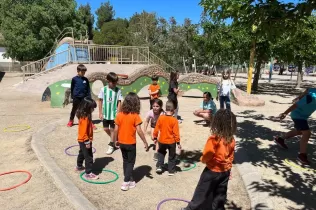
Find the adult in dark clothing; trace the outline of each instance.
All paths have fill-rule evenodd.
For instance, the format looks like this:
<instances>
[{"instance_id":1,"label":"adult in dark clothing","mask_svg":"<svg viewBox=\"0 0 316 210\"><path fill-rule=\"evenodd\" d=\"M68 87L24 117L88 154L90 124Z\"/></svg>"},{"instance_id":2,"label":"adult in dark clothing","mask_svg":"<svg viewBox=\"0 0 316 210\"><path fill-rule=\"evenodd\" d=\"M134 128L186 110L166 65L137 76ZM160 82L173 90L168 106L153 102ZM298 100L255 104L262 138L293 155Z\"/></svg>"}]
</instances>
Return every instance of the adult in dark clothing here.
<instances>
[{"instance_id":1,"label":"adult in dark clothing","mask_svg":"<svg viewBox=\"0 0 316 210\"><path fill-rule=\"evenodd\" d=\"M70 114L70 119L67 125L68 127L72 127L73 125L74 118L77 110L80 104L85 97L90 97L91 99L91 92L89 82L87 78L85 77L84 76L87 70L87 68L82 64L81 64L77 66L77 69L78 75L72 78L71 85L71 97L73 100L73 105L72 110Z\"/></svg>"},{"instance_id":2,"label":"adult in dark clothing","mask_svg":"<svg viewBox=\"0 0 316 210\"><path fill-rule=\"evenodd\" d=\"M178 81L177 81L179 77L179 72L177 71L175 72L171 72L170 74L170 78L168 92L168 99L173 102L175 110L174 115L174 117L178 118L178 109L179 109L178 105L178 101L177 96L179 92Z\"/></svg>"}]
</instances>

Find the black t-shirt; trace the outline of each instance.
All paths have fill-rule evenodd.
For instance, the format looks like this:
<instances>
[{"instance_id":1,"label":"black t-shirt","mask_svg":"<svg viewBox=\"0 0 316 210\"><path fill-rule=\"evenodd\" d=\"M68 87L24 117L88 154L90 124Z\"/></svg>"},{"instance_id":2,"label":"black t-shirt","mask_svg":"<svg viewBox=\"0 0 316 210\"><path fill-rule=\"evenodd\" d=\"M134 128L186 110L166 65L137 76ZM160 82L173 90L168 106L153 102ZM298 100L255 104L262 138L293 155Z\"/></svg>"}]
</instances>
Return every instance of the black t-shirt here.
<instances>
[{"instance_id":1,"label":"black t-shirt","mask_svg":"<svg viewBox=\"0 0 316 210\"><path fill-rule=\"evenodd\" d=\"M168 93L168 98L173 100L177 100L177 95L174 91L174 88L176 88L177 90L178 86L178 82L176 81L171 81L169 85L169 90L168 88L169 95Z\"/></svg>"}]
</instances>

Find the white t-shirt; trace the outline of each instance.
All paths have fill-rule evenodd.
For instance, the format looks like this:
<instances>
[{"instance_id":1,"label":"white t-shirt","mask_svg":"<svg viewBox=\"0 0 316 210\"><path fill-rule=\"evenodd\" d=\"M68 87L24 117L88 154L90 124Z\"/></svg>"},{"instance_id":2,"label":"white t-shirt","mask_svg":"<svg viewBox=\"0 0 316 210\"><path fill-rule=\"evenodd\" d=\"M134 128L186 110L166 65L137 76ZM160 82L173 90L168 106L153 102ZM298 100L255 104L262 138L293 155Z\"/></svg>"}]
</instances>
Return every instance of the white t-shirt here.
<instances>
[{"instance_id":1,"label":"white t-shirt","mask_svg":"<svg viewBox=\"0 0 316 210\"><path fill-rule=\"evenodd\" d=\"M226 79L228 80L221 80L221 81L218 85L218 89L220 97L221 96L230 96L231 89L235 89L236 87L232 80Z\"/></svg>"}]
</instances>

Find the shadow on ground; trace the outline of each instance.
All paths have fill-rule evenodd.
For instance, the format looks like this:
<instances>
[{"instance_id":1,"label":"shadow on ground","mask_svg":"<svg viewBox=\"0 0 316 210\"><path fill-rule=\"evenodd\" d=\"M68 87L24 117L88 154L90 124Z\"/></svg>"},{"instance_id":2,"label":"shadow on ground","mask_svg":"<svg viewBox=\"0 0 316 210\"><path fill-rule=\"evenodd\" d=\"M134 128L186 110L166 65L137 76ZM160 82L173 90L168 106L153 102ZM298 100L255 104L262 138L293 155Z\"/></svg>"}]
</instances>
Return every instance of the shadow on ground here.
<instances>
[{"instance_id":1,"label":"shadow on ground","mask_svg":"<svg viewBox=\"0 0 316 210\"><path fill-rule=\"evenodd\" d=\"M152 167L147 165L144 165L134 168L133 175L134 180L137 184L140 181L145 177L152 179L153 179L153 177L151 173L152 169Z\"/></svg>"},{"instance_id":2,"label":"shadow on ground","mask_svg":"<svg viewBox=\"0 0 316 210\"><path fill-rule=\"evenodd\" d=\"M306 171L299 173L293 172L298 170L296 170L284 162L285 159L290 159L296 162L296 157L299 150L299 138L294 138L287 141L286 142L289 148L288 150L281 150L278 146L273 143L268 148L264 147L259 148L262 144L262 141L272 141L274 136L278 135L280 132L272 130L270 128L258 125L256 121L270 118L262 115L258 115L252 110L251 110L238 113L238 117L246 119L242 122L238 123L238 130L237 137L241 140L237 143L239 148L238 152L243 153L247 153L250 158L248 161L255 166L264 167L271 169L275 172L275 175L282 176L289 185L286 186L271 179L263 179L263 183L252 182L252 188L262 192L267 192L272 196L282 197L292 201L299 205L305 206L304 209L308 210L316 209L316 198L313 188L316 184L315 174L316 172ZM309 142L308 149L308 156L311 161L316 162L316 154L312 152L316 151L315 136L312 136ZM280 126L288 129L292 129L293 125L290 120L286 120L280 123ZM316 121L312 120L309 122L311 127L316 125ZM312 164L311 168L316 169L316 165ZM292 207L288 206L283 208L291 209ZM254 121L247 120L252 118ZM240 164L244 162L235 162Z\"/></svg>"},{"instance_id":3,"label":"shadow on ground","mask_svg":"<svg viewBox=\"0 0 316 210\"><path fill-rule=\"evenodd\" d=\"M111 162L115 160L111 157L103 157L101 158L96 158L92 168L92 171L97 175L103 172L101 171Z\"/></svg>"},{"instance_id":4,"label":"shadow on ground","mask_svg":"<svg viewBox=\"0 0 316 210\"><path fill-rule=\"evenodd\" d=\"M0 83L5 75L5 72L1 72L0 70Z\"/></svg>"}]
</instances>

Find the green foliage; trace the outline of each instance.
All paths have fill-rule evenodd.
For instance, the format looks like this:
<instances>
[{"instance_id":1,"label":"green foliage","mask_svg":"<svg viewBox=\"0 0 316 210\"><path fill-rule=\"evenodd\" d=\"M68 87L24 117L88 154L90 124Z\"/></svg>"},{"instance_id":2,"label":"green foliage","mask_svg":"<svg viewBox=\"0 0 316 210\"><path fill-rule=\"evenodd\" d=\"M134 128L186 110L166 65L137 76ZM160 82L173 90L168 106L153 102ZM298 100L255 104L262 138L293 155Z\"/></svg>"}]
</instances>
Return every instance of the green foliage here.
<instances>
[{"instance_id":1,"label":"green foliage","mask_svg":"<svg viewBox=\"0 0 316 210\"><path fill-rule=\"evenodd\" d=\"M101 30L101 29L103 26L103 24L114 20L115 12L112 5L111 5L109 1L100 4L102 5L96 10L97 20L97 24L96 22L97 29Z\"/></svg>"},{"instance_id":2,"label":"green foliage","mask_svg":"<svg viewBox=\"0 0 316 210\"><path fill-rule=\"evenodd\" d=\"M89 3L85 5L80 5L78 9L78 18L80 23L86 26L87 30L88 39L91 40L93 39L93 32L94 16L91 12L91 8L89 4Z\"/></svg>"},{"instance_id":3,"label":"green foliage","mask_svg":"<svg viewBox=\"0 0 316 210\"><path fill-rule=\"evenodd\" d=\"M95 44L112 45L128 45L128 37L129 39L128 32L128 22L126 19L122 19L118 18L118 19L108 22L104 23L100 31L95 31L95 32L93 40Z\"/></svg>"},{"instance_id":4,"label":"green foliage","mask_svg":"<svg viewBox=\"0 0 316 210\"><path fill-rule=\"evenodd\" d=\"M41 59L46 55L54 44L55 39L64 28L69 27L75 27L77 31L81 32L83 28L81 24L77 22L76 11L75 12L76 4L74 0L57 0L27 1L5 0L1 0L1 11L0 15L1 23L1 31L5 39L7 50L6 56L14 58L21 61L29 61Z\"/></svg>"}]
</instances>

